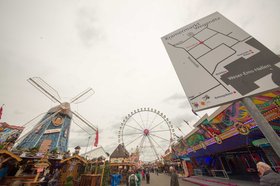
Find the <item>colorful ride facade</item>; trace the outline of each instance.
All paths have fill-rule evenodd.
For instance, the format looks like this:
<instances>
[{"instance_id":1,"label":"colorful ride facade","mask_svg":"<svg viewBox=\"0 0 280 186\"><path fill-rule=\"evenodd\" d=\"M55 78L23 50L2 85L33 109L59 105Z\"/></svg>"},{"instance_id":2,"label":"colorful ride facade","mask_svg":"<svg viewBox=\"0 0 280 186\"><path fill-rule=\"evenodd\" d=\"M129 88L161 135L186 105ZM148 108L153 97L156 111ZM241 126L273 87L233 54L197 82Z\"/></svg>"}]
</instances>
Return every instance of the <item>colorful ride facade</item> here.
<instances>
[{"instance_id":1,"label":"colorful ride facade","mask_svg":"<svg viewBox=\"0 0 280 186\"><path fill-rule=\"evenodd\" d=\"M254 121L241 101L238 101L231 104L222 106L209 116L207 115L203 116L195 125L195 129L173 146L173 159L181 159L182 163L186 165L188 175L195 175L200 174L210 176L223 177L237 179L243 179L257 181L259 179L256 167L256 163L260 161L268 162L276 171L280 170L280 159L276 154ZM278 135L280 135L280 90L266 93L252 97L254 103ZM186 156L189 157L189 162L184 160Z\"/></svg>"}]
</instances>

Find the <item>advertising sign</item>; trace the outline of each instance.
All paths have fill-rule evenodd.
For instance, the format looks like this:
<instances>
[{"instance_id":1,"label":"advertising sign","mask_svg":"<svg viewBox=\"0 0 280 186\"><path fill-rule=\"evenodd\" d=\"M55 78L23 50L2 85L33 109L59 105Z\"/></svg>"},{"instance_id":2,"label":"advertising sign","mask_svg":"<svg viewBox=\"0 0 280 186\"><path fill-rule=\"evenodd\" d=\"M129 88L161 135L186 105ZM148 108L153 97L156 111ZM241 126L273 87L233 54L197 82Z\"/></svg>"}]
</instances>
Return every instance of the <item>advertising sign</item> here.
<instances>
[{"instance_id":1,"label":"advertising sign","mask_svg":"<svg viewBox=\"0 0 280 186\"><path fill-rule=\"evenodd\" d=\"M191 104L193 110L197 111L217 106L245 97L257 94L274 89L278 88L280 84L280 58L258 41L229 20L219 13L216 12L212 14L173 32L161 38L185 92Z\"/></svg>"},{"instance_id":2,"label":"advertising sign","mask_svg":"<svg viewBox=\"0 0 280 186\"><path fill-rule=\"evenodd\" d=\"M61 131L61 129L59 128L55 129L49 129L44 132L44 134L46 134L57 133Z\"/></svg>"}]
</instances>

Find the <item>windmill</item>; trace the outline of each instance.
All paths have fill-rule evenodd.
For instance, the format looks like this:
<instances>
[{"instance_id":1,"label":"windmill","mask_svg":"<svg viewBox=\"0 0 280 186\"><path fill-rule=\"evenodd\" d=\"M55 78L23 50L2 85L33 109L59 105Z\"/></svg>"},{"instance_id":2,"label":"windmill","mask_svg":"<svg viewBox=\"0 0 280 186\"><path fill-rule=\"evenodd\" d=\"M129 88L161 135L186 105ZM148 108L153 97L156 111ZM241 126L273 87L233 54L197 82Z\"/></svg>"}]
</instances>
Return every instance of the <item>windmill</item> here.
<instances>
[{"instance_id":1,"label":"windmill","mask_svg":"<svg viewBox=\"0 0 280 186\"><path fill-rule=\"evenodd\" d=\"M40 152L44 152L56 149L60 152L66 152L67 150L69 135L70 126L72 121L91 136L95 133L99 134L96 127L77 112L70 109L70 104L75 103L80 103L84 101L91 96L94 92L90 87L73 98L68 102L62 102L60 97L56 90L54 89L43 80L39 77L34 77L27 80L27 81L40 91L52 101L59 104L58 105L48 110L48 111L38 123L28 132L19 138L18 137L16 148L21 149L28 149L38 147Z\"/></svg>"}]
</instances>

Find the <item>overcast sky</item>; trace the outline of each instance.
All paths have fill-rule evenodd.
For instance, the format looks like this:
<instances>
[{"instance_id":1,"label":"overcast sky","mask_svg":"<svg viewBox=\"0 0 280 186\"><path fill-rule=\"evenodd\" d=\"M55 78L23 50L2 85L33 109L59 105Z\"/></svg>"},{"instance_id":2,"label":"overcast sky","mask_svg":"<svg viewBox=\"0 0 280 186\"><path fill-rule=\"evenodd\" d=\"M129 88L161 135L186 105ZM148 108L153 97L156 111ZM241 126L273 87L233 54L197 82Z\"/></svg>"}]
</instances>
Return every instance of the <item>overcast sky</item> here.
<instances>
[{"instance_id":1,"label":"overcast sky","mask_svg":"<svg viewBox=\"0 0 280 186\"><path fill-rule=\"evenodd\" d=\"M95 92L93 96L84 102L77 105L71 105L72 109L76 111L100 128L100 143L110 154L118 144L117 133L122 119L133 110L144 107L150 107L159 110L169 118L174 126L180 127L185 135L191 130L182 120L187 120L193 124L199 119L192 112L189 104L170 60L161 41L161 37L216 11L221 13L276 53L280 54L280 10L280 1L274 0L229 0L225 1L217 0L156 0L152 1L146 0L137 1L133 0L104 0L100 1L90 0L67 0L63 1L51 0L46 1L36 0L0 0L0 21L1 25L0 34L0 104L5 104L2 120L15 125L22 125L41 113L56 105L26 81L29 77L39 76L56 89L64 100L69 99L89 87L93 88ZM88 136L75 126L72 126L72 131L70 135L70 148L77 145L86 146ZM183 134L175 127L178 137ZM197 113L201 115L214 109Z\"/></svg>"}]
</instances>

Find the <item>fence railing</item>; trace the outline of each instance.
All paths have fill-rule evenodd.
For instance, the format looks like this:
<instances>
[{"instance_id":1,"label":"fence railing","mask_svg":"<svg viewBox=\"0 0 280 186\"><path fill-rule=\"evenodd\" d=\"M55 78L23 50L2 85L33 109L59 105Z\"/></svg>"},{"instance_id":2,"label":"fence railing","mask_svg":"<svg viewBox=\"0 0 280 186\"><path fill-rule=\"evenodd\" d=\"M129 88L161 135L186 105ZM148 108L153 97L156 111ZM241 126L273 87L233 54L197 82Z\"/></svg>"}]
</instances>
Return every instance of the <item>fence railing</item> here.
<instances>
[{"instance_id":1,"label":"fence railing","mask_svg":"<svg viewBox=\"0 0 280 186\"><path fill-rule=\"evenodd\" d=\"M226 171L224 170L216 170L212 169L211 172L213 176L213 177L217 177L222 178L229 179L229 177Z\"/></svg>"},{"instance_id":2,"label":"fence railing","mask_svg":"<svg viewBox=\"0 0 280 186\"><path fill-rule=\"evenodd\" d=\"M273 169L279 173L280 171L280 166L272 166Z\"/></svg>"},{"instance_id":3,"label":"fence railing","mask_svg":"<svg viewBox=\"0 0 280 186\"><path fill-rule=\"evenodd\" d=\"M202 176L203 174L202 170L200 169L193 169L194 173L194 175L198 176Z\"/></svg>"}]
</instances>

